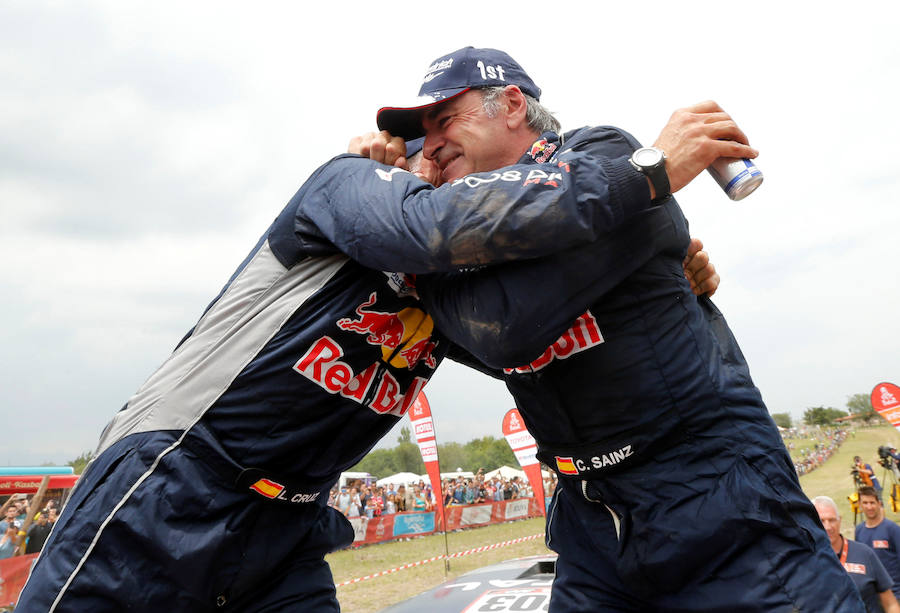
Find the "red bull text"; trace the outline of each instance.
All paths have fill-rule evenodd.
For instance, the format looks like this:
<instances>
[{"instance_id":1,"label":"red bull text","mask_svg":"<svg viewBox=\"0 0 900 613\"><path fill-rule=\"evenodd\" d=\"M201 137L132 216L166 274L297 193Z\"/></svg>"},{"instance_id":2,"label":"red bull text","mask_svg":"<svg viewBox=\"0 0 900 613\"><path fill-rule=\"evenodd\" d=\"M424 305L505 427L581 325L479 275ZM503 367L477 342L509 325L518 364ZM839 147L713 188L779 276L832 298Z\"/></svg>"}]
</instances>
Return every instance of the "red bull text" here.
<instances>
[{"instance_id":1,"label":"red bull text","mask_svg":"<svg viewBox=\"0 0 900 613\"><path fill-rule=\"evenodd\" d=\"M360 372L354 372L351 366L341 359L344 355L344 349L336 339L326 335L317 340L294 365L293 369L332 394L337 394L366 406L379 413L401 415L406 413L427 381L425 377L415 377L406 390L401 389L401 385L390 369L378 367L385 363L395 368L412 370L420 363L433 370L438 363L432 354L437 344L430 339L435 326L430 317L418 308L408 307L396 312L385 312L373 310L377 297L374 291L368 299L353 310L357 317L340 319L335 323L338 329L363 335L368 344L380 347L382 360L376 361Z\"/></svg>"},{"instance_id":2,"label":"red bull text","mask_svg":"<svg viewBox=\"0 0 900 613\"><path fill-rule=\"evenodd\" d=\"M565 332L560 338L544 351L540 357L528 365L515 368L505 368L503 372L507 374L518 373L527 373L539 371L549 365L554 359L564 359L605 342L596 321L590 311L586 311L583 315L578 318L570 329Z\"/></svg>"}]
</instances>

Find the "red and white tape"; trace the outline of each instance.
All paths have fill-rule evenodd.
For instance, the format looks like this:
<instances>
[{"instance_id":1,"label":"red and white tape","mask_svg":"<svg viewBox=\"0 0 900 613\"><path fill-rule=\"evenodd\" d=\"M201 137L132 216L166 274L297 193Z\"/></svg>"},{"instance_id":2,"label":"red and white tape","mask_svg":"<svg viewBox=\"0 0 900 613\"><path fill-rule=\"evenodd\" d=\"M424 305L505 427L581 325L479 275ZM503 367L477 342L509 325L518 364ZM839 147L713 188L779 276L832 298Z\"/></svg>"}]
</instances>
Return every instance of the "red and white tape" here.
<instances>
[{"instance_id":1,"label":"red and white tape","mask_svg":"<svg viewBox=\"0 0 900 613\"><path fill-rule=\"evenodd\" d=\"M448 555L443 554L427 559L407 564L387 570L335 584L340 587L394 573L401 570L423 565L437 560L462 557L468 555L511 545L526 541L544 537L544 533L540 533L533 535L519 538L468 550L454 553Z\"/></svg>"}]
</instances>

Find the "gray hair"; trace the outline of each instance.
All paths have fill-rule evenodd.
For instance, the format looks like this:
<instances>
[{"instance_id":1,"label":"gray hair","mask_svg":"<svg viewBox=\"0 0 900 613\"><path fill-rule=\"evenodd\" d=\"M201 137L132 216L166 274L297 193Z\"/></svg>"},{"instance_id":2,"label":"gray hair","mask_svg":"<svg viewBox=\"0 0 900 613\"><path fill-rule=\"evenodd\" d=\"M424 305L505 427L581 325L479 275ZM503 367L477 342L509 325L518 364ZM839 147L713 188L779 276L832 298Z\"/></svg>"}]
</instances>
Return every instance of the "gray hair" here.
<instances>
[{"instance_id":1,"label":"gray hair","mask_svg":"<svg viewBox=\"0 0 900 613\"><path fill-rule=\"evenodd\" d=\"M560 132L561 124L550 111L534 98L523 92L527 104L526 111L526 119L528 126L539 134L548 131ZM494 117L499 110L499 97L505 91L505 87L499 86L481 88L483 110L490 117Z\"/></svg>"},{"instance_id":2,"label":"gray hair","mask_svg":"<svg viewBox=\"0 0 900 613\"><path fill-rule=\"evenodd\" d=\"M834 511L837 518L842 517L834 500L827 496L817 496L812 500L813 506L827 506L831 507Z\"/></svg>"}]
</instances>

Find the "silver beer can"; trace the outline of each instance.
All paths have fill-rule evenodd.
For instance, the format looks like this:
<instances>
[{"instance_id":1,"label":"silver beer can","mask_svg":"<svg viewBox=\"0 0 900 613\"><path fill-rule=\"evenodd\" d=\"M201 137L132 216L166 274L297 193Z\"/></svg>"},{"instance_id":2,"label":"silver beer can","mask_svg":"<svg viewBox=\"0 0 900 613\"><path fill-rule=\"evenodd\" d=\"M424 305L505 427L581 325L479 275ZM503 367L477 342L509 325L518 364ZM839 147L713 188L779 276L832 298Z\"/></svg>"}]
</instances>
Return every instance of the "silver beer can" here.
<instances>
[{"instance_id":1,"label":"silver beer can","mask_svg":"<svg viewBox=\"0 0 900 613\"><path fill-rule=\"evenodd\" d=\"M731 200L739 201L753 192L763 181L763 174L751 160L738 158L719 158L707 169Z\"/></svg>"}]
</instances>

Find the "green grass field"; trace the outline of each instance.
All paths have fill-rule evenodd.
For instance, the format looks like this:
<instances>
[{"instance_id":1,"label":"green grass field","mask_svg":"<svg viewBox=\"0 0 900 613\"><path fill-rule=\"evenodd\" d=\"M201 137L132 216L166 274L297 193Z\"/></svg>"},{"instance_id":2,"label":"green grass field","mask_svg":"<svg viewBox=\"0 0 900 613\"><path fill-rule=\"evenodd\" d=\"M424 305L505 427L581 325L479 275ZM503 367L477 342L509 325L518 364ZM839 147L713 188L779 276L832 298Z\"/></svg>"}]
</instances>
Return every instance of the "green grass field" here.
<instances>
[{"instance_id":1,"label":"green grass field","mask_svg":"<svg viewBox=\"0 0 900 613\"><path fill-rule=\"evenodd\" d=\"M884 468L878 464L877 447L889 443L900 448L900 433L888 424L856 430L824 465L799 479L804 492L811 498L820 495L828 496L836 501L842 516L842 533L846 536L852 538L854 533L853 514L847 497L854 493L854 484L850 473L854 456L858 455L875 470L876 476L885 489L886 516L895 521L900 520L900 515L891 511L887 498L891 481Z\"/></svg>"},{"instance_id":2,"label":"green grass field","mask_svg":"<svg viewBox=\"0 0 900 613\"><path fill-rule=\"evenodd\" d=\"M446 574L443 560L338 588L337 593L343 610L349 613L372 613L476 568L511 558L546 553L542 538L450 560L450 571ZM855 491L850 473L853 457L858 454L875 469L878 478L888 491L891 480L885 481L884 469L877 464L877 447L889 443L900 448L900 433L886 425L856 430L826 463L799 479L803 490L810 498L823 494L834 499L842 513L844 535L853 538L853 515L847 497ZM372 574L439 555L445 552L444 538L441 534L406 541L393 542L337 552L328 556L336 583ZM449 553L457 552L540 533L544 530L544 518L538 518L448 534ZM814 440L795 440L795 457L804 446L811 447ZM887 518L900 522L900 514L891 512L889 505L886 509Z\"/></svg>"},{"instance_id":3,"label":"green grass field","mask_svg":"<svg viewBox=\"0 0 900 613\"><path fill-rule=\"evenodd\" d=\"M471 570L507 559L546 553L543 537L450 560L450 572L445 574L444 560L440 560L416 567L338 588L337 593L343 611L350 613L370 613L403 600ZM326 557L337 583L387 570L406 564L421 561L445 553L444 536L437 534L405 541L391 542L335 552ZM535 518L456 532L448 533L447 538L450 554L544 532L544 518Z\"/></svg>"}]
</instances>

